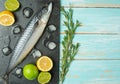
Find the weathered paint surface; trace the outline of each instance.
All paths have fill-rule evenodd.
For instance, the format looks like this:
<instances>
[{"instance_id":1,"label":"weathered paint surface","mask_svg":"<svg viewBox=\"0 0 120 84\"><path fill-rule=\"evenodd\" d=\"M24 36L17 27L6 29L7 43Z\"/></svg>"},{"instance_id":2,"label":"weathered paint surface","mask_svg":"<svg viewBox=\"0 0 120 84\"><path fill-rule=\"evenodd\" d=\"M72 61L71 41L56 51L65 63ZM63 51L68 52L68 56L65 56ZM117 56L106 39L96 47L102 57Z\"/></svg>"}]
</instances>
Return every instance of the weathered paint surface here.
<instances>
[{"instance_id":1,"label":"weathered paint surface","mask_svg":"<svg viewBox=\"0 0 120 84\"><path fill-rule=\"evenodd\" d=\"M120 4L120 0L61 0L62 7L63 6L68 5L72 4L70 5L75 4Z\"/></svg>"},{"instance_id":2,"label":"weathered paint surface","mask_svg":"<svg viewBox=\"0 0 120 84\"><path fill-rule=\"evenodd\" d=\"M119 33L120 35L120 8L113 8L115 9L109 8L74 8L74 20L76 20L76 19L80 21L82 24L82 26L77 29L78 34L79 32L94 33ZM65 19L62 15L61 17L61 32L62 32L66 29L63 25L63 20Z\"/></svg>"},{"instance_id":3,"label":"weathered paint surface","mask_svg":"<svg viewBox=\"0 0 120 84\"><path fill-rule=\"evenodd\" d=\"M115 3L118 7L120 4L120 0L62 0L61 2L62 6L68 6L69 4L74 5L79 5L83 4L88 7L77 8L73 6L74 12L74 20L78 19L83 25L77 29L74 41L74 43L78 43L77 42L81 43L78 54L76 55L75 59L70 68L69 74L68 72L65 82L63 83L65 84L120 84L120 8L111 8L111 6L115 6ZM61 16L61 41L62 41L64 34L64 30L66 29L63 25L64 16ZM94 7L94 8L90 5L94 5L99 4L100 6L100 8ZM61 47L60 53L62 56L62 44ZM101 6L106 6L105 5L110 6L106 8L105 8Z\"/></svg>"},{"instance_id":4,"label":"weathered paint surface","mask_svg":"<svg viewBox=\"0 0 120 84\"><path fill-rule=\"evenodd\" d=\"M76 55L75 59L120 59L120 35L99 35L97 34L93 35L95 34L90 35L92 34L88 34L80 35L82 34L78 34L76 35L75 36L74 43L75 43L79 42L81 45L78 52L77 57ZM61 35L61 39L62 39L64 35ZM61 47L61 52L62 50L62 45Z\"/></svg>"},{"instance_id":5,"label":"weathered paint surface","mask_svg":"<svg viewBox=\"0 0 120 84\"><path fill-rule=\"evenodd\" d=\"M120 64L120 61L118 60L86 60L88 61L84 60L77 60L73 62L70 68L70 70L64 83L65 84L120 84L120 66L119 68Z\"/></svg>"}]
</instances>

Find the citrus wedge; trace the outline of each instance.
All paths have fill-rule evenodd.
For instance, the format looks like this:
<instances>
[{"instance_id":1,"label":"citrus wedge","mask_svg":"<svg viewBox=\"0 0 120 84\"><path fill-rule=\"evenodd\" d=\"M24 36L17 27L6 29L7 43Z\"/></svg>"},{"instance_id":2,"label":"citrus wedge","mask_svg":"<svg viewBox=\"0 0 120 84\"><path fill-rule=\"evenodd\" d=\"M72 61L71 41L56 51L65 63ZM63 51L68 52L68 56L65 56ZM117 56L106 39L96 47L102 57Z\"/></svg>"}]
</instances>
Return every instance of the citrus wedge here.
<instances>
[{"instance_id":1,"label":"citrus wedge","mask_svg":"<svg viewBox=\"0 0 120 84\"><path fill-rule=\"evenodd\" d=\"M38 59L36 64L39 70L42 71L50 71L51 70L53 66L53 62L50 57L46 56L43 56Z\"/></svg>"},{"instance_id":2,"label":"citrus wedge","mask_svg":"<svg viewBox=\"0 0 120 84\"><path fill-rule=\"evenodd\" d=\"M5 8L10 11L15 11L19 8L20 4L18 0L6 0L6 2L4 4Z\"/></svg>"},{"instance_id":3,"label":"citrus wedge","mask_svg":"<svg viewBox=\"0 0 120 84\"><path fill-rule=\"evenodd\" d=\"M9 11L5 10L5 11L0 12L0 24L4 26L8 26L12 25L15 21L15 19L13 13Z\"/></svg>"},{"instance_id":4,"label":"citrus wedge","mask_svg":"<svg viewBox=\"0 0 120 84\"><path fill-rule=\"evenodd\" d=\"M38 81L40 84L44 84L48 83L51 79L51 74L48 72L41 72L38 77Z\"/></svg>"}]
</instances>

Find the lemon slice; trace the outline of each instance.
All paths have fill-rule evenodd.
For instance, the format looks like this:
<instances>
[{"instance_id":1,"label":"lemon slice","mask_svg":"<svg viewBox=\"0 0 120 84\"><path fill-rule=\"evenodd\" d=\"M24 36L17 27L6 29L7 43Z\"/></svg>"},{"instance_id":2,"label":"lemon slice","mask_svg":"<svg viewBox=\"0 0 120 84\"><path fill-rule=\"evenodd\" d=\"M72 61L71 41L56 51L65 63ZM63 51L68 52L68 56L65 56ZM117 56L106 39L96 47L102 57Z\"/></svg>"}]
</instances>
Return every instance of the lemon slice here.
<instances>
[{"instance_id":1,"label":"lemon slice","mask_svg":"<svg viewBox=\"0 0 120 84\"><path fill-rule=\"evenodd\" d=\"M53 66L53 62L50 57L46 56L43 56L38 59L36 64L39 70L42 71L50 71L51 70Z\"/></svg>"},{"instance_id":2,"label":"lemon slice","mask_svg":"<svg viewBox=\"0 0 120 84\"><path fill-rule=\"evenodd\" d=\"M48 72L41 72L38 77L38 82L41 84L46 84L46 83L50 82L51 78L51 74Z\"/></svg>"},{"instance_id":3,"label":"lemon slice","mask_svg":"<svg viewBox=\"0 0 120 84\"><path fill-rule=\"evenodd\" d=\"M0 12L0 24L4 26L8 26L12 25L15 21L15 20L14 16L12 12L8 11L5 10L5 11Z\"/></svg>"},{"instance_id":4,"label":"lemon slice","mask_svg":"<svg viewBox=\"0 0 120 84\"><path fill-rule=\"evenodd\" d=\"M4 4L5 8L10 11L16 11L20 6L20 2L19 4L18 0L6 0L6 2Z\"/></svg>"}]
</instances>

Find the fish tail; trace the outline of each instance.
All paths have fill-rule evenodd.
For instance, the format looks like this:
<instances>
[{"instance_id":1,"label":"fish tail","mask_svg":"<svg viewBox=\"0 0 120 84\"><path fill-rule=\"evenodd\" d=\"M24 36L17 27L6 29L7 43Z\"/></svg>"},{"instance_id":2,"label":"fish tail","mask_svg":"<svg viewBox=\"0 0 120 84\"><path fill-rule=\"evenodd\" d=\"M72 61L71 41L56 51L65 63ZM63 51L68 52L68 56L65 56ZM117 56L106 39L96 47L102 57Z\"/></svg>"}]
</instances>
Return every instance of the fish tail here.
<instances>
[{"instance_id":1,"label":"fish tail","mask_svg":"<svg viewBox=\"0 0 120 84\"><path fill-rule=\"evenodd\" d=\"M0 77L0 84L8 84L8 75L6 73L5 75Z\"/></svg>"}]
</instances>

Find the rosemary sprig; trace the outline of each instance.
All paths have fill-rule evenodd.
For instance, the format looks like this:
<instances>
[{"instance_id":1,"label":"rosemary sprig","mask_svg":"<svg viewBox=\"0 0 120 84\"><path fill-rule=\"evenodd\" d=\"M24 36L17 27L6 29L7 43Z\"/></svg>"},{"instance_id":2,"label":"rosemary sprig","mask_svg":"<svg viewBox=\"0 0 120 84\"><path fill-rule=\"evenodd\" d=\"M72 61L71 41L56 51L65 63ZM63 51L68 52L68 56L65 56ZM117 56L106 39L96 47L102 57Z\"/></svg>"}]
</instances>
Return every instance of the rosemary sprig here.
<instances>
[{"instance_id":1,"label":"rosemary sprig","mask_svg":"<svg viewBox=\"0 0 120 84\"><path fill-rule=\"evenodd\" d=\"M63 55L61 60L60 75L60 84L64 84L63 83L67 74L69 70L70 65L74 59L74 58L78 51L79 45L80 47L79 43L75 44L74 45L73 41L75 34L76 29L80 26L81 26L81 24L77 19L75 23L73 20L73 10L74 9L70 8L67 10L64 9L64 7L61 7L61 12L64 16L66 20L64 22L64 26L66 26L67 30L65 30L65 35L62 41L62 45L63 47L62 51L63 51L62 55Z\"/></svg>"}]
</instances>

